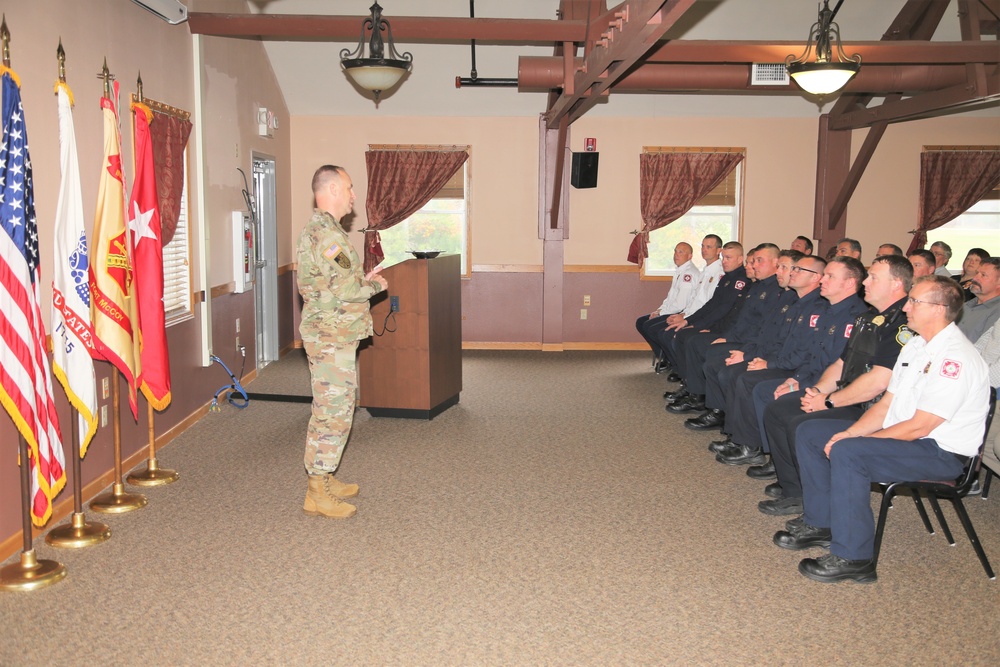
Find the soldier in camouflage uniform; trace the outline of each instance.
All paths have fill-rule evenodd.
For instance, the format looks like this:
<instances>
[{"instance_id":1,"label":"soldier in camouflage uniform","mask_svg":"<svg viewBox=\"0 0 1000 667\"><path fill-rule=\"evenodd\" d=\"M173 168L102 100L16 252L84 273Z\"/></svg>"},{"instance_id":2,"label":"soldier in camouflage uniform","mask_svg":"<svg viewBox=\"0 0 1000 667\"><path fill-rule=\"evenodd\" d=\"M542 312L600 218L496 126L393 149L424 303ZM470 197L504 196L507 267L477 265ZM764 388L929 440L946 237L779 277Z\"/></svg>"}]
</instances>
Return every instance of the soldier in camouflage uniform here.
<instances>
[{"instance_id":1,"label":"soldier in camouflage uniform","mask_svg":"<svg viewBox=\"0 0 1000 667\"><path fill-rule=\"evenodd\" d=\"M326 165L316 170L312 184L317 209L300 235L297 246L297 281L303 304L300 332L309 361L313 394L312 415L308 427L304 461L309 478L304 510L307 514L341 518L351 517L357 508L341 499L358 495L358 485L339 482L334 476L350 433L357 397L356 353L359 341L372 335L372 322L369 310L369 297L387 288L387 282L376 271L362 275L362 265L339 221L353 210L355 198L351 178L341 167Z\"/></svg>"}]
</instances>

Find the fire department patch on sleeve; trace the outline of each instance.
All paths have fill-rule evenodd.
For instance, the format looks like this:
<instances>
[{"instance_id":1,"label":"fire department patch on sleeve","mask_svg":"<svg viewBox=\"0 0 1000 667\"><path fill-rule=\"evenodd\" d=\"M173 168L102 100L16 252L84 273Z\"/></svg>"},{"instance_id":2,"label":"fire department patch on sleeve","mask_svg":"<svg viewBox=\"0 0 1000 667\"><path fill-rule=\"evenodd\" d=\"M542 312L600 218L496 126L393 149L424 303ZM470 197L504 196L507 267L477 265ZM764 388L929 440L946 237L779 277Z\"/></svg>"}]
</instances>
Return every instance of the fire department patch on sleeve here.
<instances>
[{"instance_id":1,"label":"fire department patch on sleeve","mask_svg":"<svg viewBox=\"0 0 1000 667\"><path fill-rule=\"evenodd\" d=\"M683 279L684 282L690 282L692 281L692 277L691 274L684 274Z\"/></svg>"},{"instance_id":2,"label":"fire department patch on sleeve","mask_svg":"<svg viewBox=\"0 0 1000 667\"><path fill-rule=\"evenodd\" d=\"M849 339L854 326L853 324L847 324L845 330L844 337Z\"/></svg>"},{"instance_id":3,"label":"fire department patch on sleeve","mask_svg":"<svg viewBox=\"0 0 1000 667\"><path fill-rule=\"evenodd\" d=\"M735 285L735 289L740 290L742 290L745 286L746 285L745 281L739 280L738 280Z\"/></svg>"},{"instance_id":4,"label":"fire department patch on sleeve","mask_svg":"<svg viewBox=\"0 0 1000 667\"><path fill-rule=\"evenodd\" d=\"M351 269L351 264L350 260L344 252L342 248L336 243L334 243L324 251L323 255L326 259L334 261L341 267L345 269Z\"/></svg>"},{"instance_id":5,"label":"fire department patch on sleeve","mask_svg":"<svg viewBox=\"0 0 1000 667\"><path fill-rule=\"evenodd\" d=\"M899 327L897 334L895 338L898 344L902 346L907 344L915 335L905 324Z\"/></svg>"},{"instance_id":6,"label":"fire department patch on sleeve","mask_svg":"<svg viewBox=\"0 0 1000 667\"><path fill-rule=\"evenodd\" d=\"M962 365L959 361L949 359L945 359L941 367L940 374L944 377L951 379L956 379L960 376Z\"/></svg>"},{"instance_id":7,"label":"fire department patch on sleeve","mask_svg":"<svg viewBox=\"0 0 1000 667\"><path fill-rule=\"evenodd\" d=\"M811 316L810 314L810 319L809 324L810 328L816 328L819 319L819 315L817 314L812 314Z\"/></svg>"}]
</instances>

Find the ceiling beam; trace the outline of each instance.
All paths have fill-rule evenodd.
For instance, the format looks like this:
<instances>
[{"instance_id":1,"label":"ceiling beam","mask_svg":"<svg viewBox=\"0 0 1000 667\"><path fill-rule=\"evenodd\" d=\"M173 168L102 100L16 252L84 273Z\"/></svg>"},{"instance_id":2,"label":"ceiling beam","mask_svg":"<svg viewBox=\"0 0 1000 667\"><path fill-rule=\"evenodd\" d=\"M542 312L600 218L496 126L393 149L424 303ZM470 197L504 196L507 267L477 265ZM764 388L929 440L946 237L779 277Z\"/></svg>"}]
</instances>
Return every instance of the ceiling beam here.
<instances>
[{"instance_id":1,"label":"ceiling beam","mask_svg":"<svg viewBox=\"0 0 1000 667\"><path fill-rule=\"evenodd\" d=\"M617 7L613 15L614 19L602 35L602 41L588 53L581 70L576 73L572 92L565 92L545 115L547 128L555 128L563 116L568 116L570 124L598 102L601 96L643 56L677 21L693 4L695 0L628 0Z\"/></svg>"},{"instance_id":2,"label":"ceiling beam","mask_svg":"<svg viewBox=\"0 0 1000 667\"><path fill-rule=\"evenodd\" d=\"M1000 101L1000 68L992 67L987 74L985 88L981 89L974 85L964 83L944 89L926 93L869 109L860 109L844 113L831 120L831 129L838 130L857 129L870 126L881 121L892 123L935 114L937 112L953 112L967 107Z\"/></svg>"},{"instance_id":3,"label":"ceiling beam","mask_svg":"<svg viewBox=\"0 0 1000 667\"><path fill-rule=\"evenodd\" d=\"M554 42L583 42L586 37L586 20L512 19L447 17L388 17L395 43L433 42L438 43L465 43L474 38L481 43L514 44L550 44ZM320 15L258 14L236 14L189 12L188 24L192 34L233 37L250 37L286 41L305 40L354 41L360 36L362 22L368 17Z\"/></svg>"},{"instance_id":4,"label":"ceiling beam","mask_svg":"<svg viewBox=\"0 0 1000 667\"><path fill-rule=\"evenodd\" d=\"M862 68L869 64L950 64L974 62L1000 63L1000 48L996 42L930 42L919 40L901 41L864 41L843 43L844 52L850 54L859 53L862 57ZM786 56L801 52L804 46L801 42L787 41L737 41L676 40L662 43L646 55L643 62L704 63L774 63L785 62Z\"/></svg>"}]
</instances>

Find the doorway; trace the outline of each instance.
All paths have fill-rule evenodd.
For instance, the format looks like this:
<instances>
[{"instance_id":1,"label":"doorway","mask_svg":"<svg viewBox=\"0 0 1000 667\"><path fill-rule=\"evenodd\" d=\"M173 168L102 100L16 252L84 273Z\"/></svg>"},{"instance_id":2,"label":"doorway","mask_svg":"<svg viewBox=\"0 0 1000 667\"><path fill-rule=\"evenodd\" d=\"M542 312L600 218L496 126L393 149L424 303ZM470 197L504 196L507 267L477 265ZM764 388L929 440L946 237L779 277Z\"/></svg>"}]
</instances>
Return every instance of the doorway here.
<instances>
[{"instance_id":1,"label":"doorway","mask_svg":"<svg viewBox=\"0 0 1000 667\"><path fill-rule=\"evenodd\" d=\"M277 241L275 160L271 157L254 153L252 157L254 199L256 203L255 230L257 239L255 305L256 366L258 371L279 358L277 303Z\"/></svg>"}]
</instances>

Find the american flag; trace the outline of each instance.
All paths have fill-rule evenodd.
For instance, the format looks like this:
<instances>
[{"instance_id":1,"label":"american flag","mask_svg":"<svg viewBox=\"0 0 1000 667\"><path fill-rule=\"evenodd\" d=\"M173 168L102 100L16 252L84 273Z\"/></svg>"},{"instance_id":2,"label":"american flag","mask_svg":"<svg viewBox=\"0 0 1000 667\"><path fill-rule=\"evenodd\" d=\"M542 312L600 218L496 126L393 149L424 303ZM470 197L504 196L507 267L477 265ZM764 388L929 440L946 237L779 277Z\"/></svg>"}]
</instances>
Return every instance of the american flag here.
<instances>
[{"instance_id":1,"label":"american flag","mask_svg":"<svg viewBox=\"0 0 1000 667\"><path fill-rule=\"evenodd\" d=\"M19 88L9 71L2 74L2 136L0 140L0 289L0 399L18 430L28 443L30 460L31 474L31 517L36 526L44 525L52 514L52 500L66 483L63 451L45 346L45 334L40 309L40 274L37 226L35 216L30 162Z\"/></svg>"}]
</instances>

